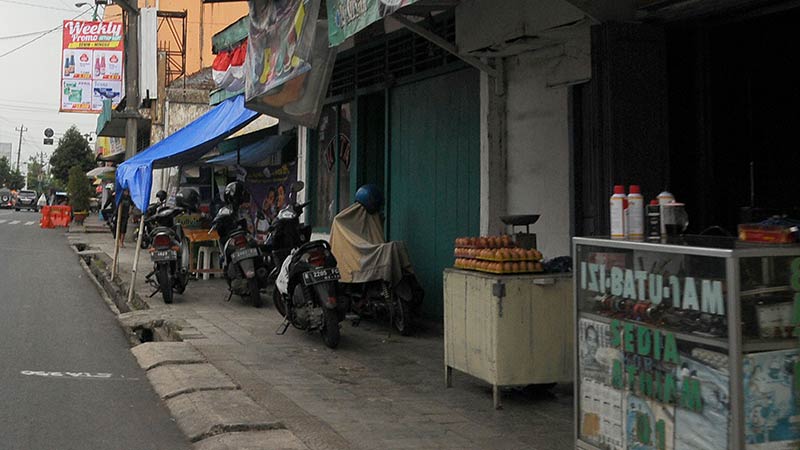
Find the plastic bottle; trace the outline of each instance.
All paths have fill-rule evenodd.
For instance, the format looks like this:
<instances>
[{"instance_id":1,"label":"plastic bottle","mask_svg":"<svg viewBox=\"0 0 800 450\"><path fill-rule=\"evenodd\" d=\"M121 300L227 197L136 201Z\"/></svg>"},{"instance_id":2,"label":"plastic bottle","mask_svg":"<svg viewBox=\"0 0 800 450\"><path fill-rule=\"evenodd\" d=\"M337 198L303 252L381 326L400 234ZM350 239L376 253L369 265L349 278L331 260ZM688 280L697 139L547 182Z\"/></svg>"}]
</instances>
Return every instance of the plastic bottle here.
<instances>
[{"instance_id":1,"label":"plastic bottle","mask_svg":"<svg viewBox=\"0 0 800 450\"><path fill-rule=\"evenodd\" d=\"M630 185L629 189L629 193L627 197L628 202L627 215L627 234L628 238L636 240L643 240L644 236L644 198L641 193L641 189L639 185Z\"/></svg>"},{"instance_id":2,"label":"plastic bottle","mask_svg":"<svg viewBox=\"0 0 800 450\"><path fill-rule=\"evenodd\" d=\"M661 213L660 206L657 200L653 199L647 207L647 239L650 241L659 241L661 237Z\"/></svg>"},{"instance_id":3,"label":"plastic bottle","mask_svg":"<svg viewBox=\"0 0 800 450\"><path fill-rule=\"evenodd\" d=\"M627 198L624 190L624 186L620 185L614 185L614 193L610 199L610 231L612 239L624 239L626 236L625 232L626 230L625 209L627 206Z\"/></svg>"}]
</instances>

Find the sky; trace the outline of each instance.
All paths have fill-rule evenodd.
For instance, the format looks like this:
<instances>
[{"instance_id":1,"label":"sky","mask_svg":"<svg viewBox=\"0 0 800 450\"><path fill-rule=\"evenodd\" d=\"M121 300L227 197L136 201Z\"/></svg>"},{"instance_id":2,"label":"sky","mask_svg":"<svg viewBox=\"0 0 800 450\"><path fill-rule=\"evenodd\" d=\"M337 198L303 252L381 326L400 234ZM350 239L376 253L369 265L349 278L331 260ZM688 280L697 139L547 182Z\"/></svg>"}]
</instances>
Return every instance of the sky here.
<instances>
[{"instance_id":1,"label":"sky","mask_svg":"<svg viewBox=\"0 0 800 450\"><path fill-rule=\"evenodd\" d=\"M13 143L12 167L15 167L19 141L19 132L14 129L24 125L28 132L23 133L20 168L24 174L29 156L44 152L48 158L56 146L43 145L44 132L45 128L53 128L56 138L74 124L84 134L96 131L97 114L59 113L60 89L62 24L63 20L77 18L91 21L93 6L75 7L76 0L0 0L0 142ZM93 4L93 0L87 2Z\"/></svg>"}]
</instances>

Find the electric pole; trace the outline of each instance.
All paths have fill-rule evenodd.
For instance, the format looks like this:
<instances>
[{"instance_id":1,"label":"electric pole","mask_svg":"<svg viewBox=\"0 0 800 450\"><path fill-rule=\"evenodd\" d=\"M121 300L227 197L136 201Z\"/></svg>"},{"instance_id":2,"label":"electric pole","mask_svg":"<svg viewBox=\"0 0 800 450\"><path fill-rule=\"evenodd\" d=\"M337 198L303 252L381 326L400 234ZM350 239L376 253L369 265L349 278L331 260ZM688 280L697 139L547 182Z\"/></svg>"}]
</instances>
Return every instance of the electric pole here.
<instances>
[{"instance_id":1,"label":"electric pole","mask_svg":"<svg viewBox=\"0 0 800 450\"><path fill-rule=\"evenodd\" d=\"M23 133L28 131L28 129L24 127L23 123L19 128L15 128L16 131L19 131L19 138L18 155L17 159L16 168L17 173L19 173L20 162L21 150L22 141Z\"/></svg>"},{"instance_id":2,"label":"electric pole","mask_svg":"<svg viewBox=\"0 0 800 450\"><path fill-rule=\"evenodd\" d=\"M138 78L139 74L138 65L138 35L139 13L138 2L131 2L131 0L119 0L114 2L126 12L125 23L125 76L126 104L125 113L127 117L126 128L126 149L125 160L129 159L136 155L138 141L137 136L139 112L138 108L140 100Z\"/></svg>"}]
</instances>

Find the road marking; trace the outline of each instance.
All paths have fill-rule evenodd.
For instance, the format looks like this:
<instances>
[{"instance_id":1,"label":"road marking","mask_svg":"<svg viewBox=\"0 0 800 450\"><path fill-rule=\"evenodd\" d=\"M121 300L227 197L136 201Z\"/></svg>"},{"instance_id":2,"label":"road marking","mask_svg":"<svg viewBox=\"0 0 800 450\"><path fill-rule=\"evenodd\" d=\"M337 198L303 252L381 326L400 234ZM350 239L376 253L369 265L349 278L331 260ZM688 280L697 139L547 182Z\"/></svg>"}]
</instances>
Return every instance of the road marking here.
<instances>
[{"instance_id":1,"label":"road marking","mask_svg":"<svg viewBox=\"0 0 800 450\"><path fill-rule=\"evenodd\" d=\"M27 226L31 225L35 223L35 221L29 221L24 224Z\"/></svg>"},{"instance_id":2,"label":"road marking","mask_svg":"<svg viewBox=\"0 0 800 450\"><path fill-rule=\"evenodd\" d=\"M67 371L63 372L59 371L44 371L22 370L20 373L27 376L35 376L49 378L76 379L96 379L100 380L121 379L136 381L140 378L127 378L123 376L115 377L110 373L104 373L100 372L96 373L86 372L75 372Z\"/></svg>"},{"instance_id":3,"label":"road marking","mask_svg":"<svg viewBox=\"0 0 800 450\"><path fill-rule=\"evenodd\" d=\"M9 225L13 225L21 223L20 222L19 220L15 220L10 222L9 221Z\"/></svg>"},{"instance_id":4,"label":"road marking","mask_svg":"<svg viewBox=\"0 0 800 450\"><path fill-rule=\"evenodd\" d=\"M7 222L7 219L0 219L0 224Z\"/></svg>"}]
</instances>

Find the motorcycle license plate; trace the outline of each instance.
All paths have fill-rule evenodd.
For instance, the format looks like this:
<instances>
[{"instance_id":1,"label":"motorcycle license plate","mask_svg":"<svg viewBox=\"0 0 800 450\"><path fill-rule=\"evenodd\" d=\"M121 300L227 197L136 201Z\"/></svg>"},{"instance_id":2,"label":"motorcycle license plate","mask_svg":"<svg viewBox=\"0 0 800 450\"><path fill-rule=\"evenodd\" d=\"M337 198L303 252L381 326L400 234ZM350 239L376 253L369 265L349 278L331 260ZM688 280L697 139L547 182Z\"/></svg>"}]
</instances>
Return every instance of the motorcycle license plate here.
<instances>
[{"instance_id":1,"label":"motorcycle license plate","mask_svg":"<svg viewBox=\"0 0 800 450\"><path fill-rule=\"evenodd\" d=\"M320 283L325 282L336 281L340 279L340 272L337 267L331 268L319 269L306 272L303 275L303 280L305 285L311 285Z\"/></svg>"},{"instance_id":2,"label":"motorcycle license plate","mask_svg":"<svg viewBox=\"0 0 800 450\"><path fill-rule=\"evenodd\" d=\"M232 258L233 262L237 262L244 259L250 258L257 257L259 253L257 248L248 248L241 250L237 251L232 254Z\"/></svg>"},{"instance_id":3,"label":"motorcycle license plate","mask_svg":"<svg viewBox=\"0 0 800 450\"><path fill-rule=\"evenodd\" d=\"M156 262L161 261L170 261L177 260L177 255L176 251L172 250L157 250L152 253L151 259Z\"/></svg>"}]
</instances>

